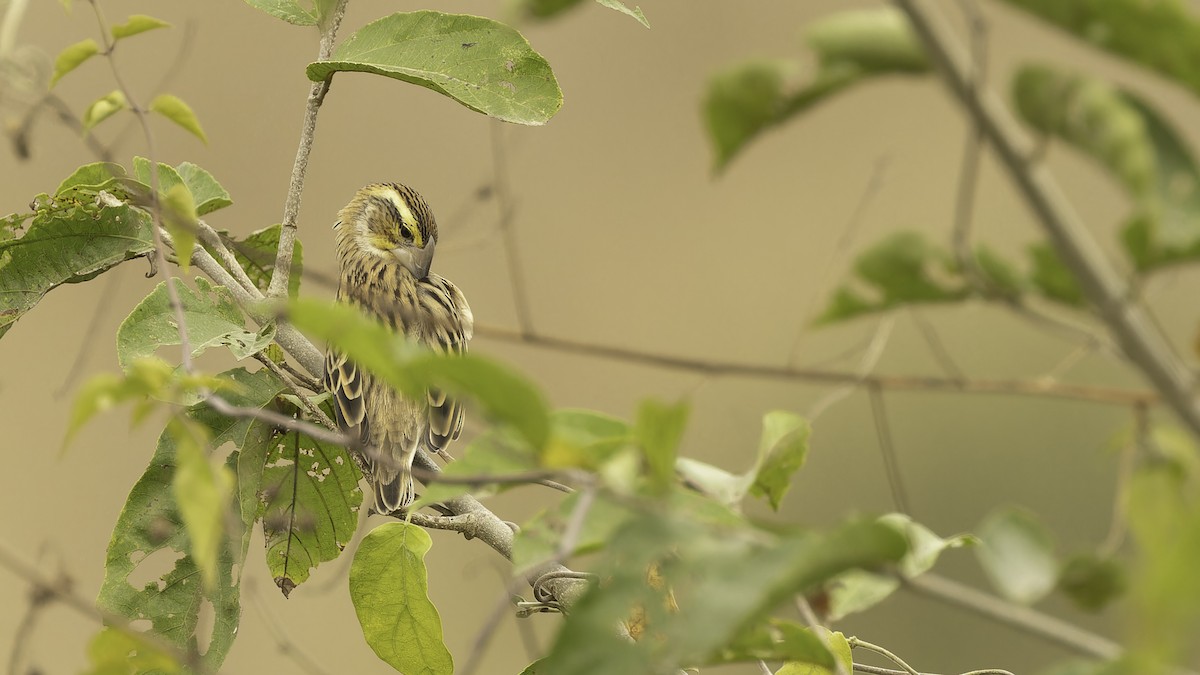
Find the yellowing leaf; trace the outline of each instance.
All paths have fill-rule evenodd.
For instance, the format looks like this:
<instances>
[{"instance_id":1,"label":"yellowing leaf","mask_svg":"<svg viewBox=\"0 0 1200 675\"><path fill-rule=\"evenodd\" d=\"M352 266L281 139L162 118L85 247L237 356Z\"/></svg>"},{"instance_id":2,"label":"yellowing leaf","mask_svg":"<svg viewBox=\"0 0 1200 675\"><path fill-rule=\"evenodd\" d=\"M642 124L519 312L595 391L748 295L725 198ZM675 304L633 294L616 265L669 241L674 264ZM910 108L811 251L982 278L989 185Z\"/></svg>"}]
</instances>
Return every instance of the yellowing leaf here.
<instances>
[{"instance_id":1,"label":"yellowing leaf","mask_svg":"<svg viewBox=\"0 0 1200 675\"><path fill-rule=\"evenodd\" d=\"M156 18L145 15L137 14L130 16L128 20L123 24L117 25L112 27L111 32L114 40L118 40L151 30L171 26L169 23Z\"/></svg>"},{"instance_id":2,"label":"yellowing leaf","mask_svg":"<svg viewBox=\"0 0 1200 675\"><path fill-rule=\"evenodd\" d=\"M167 118L194 135L207 145L207 138L199 122L192 109L182 100L174 95L166 94L161 94L151 101L149 110L160 114Z\"/></svg>"},{"instance_id":3,"label":"yellowing leaf","mask_svg":"<svg viewBox=\"0 0 1200 675\"><path fill-rule=\"evenodd\" d=\"M163 221L174 242L174 246L180 267L187 273L195 244L197 215L192 194L185 184L180 183L171 187L166 193L162 201Z\"/></svg>"},{"instance_id":4,"label":"yellowing leaf","mask_svg":"<svg viewBox=\"0 0 1200 675\"><path fill-rule=\"evenodd\" d=\"M54 87L58 80L90 58L100 52L99 46L93 39L89 38L69 46L64 49L56 58L54 71L49 87Z\"/></svg>"},{"instance_id":5,"label":"yellowing leaf","mask_svg":"<svg viewBox=\"0 0 1200 675\"><path fill-rule=\"evenodd\" d=\"M82 125L85 131L92 129L98 124L123 109L128 108L128 102L122 91L115 90L92 103L85 112L82 119Z\"/></svg>"},{"instance_id":6,"label":"yellowing leaf","mask_svg":"<svg viewBox=\"0 0 1200 675\"><path fill-rule=\"evenodd\" d=\"M213 590L218 578L218 561L226 534L225 530L226 510L230 504L234 481L230 471L224 467L212 467L205 451L208 436L202 425L184 422L181 418L172 420L167 430L175 437L177 467L172 483L173 493L191 542L191 554L199 569L206 589Z\"/></svg>"}]
</instances>

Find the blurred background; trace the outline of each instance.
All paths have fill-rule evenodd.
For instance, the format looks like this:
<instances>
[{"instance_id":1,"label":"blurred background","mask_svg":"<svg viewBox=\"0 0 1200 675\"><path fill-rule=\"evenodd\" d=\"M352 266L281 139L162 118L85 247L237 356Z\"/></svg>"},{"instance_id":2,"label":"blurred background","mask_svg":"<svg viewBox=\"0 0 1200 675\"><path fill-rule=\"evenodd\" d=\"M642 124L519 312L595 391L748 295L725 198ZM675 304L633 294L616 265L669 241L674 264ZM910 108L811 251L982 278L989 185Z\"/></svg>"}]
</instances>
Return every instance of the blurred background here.
<instances>
[{"instance_id":1,"label":"blurred background","mask_svg":"<svg viewBox=\"0 0 1200 675\"><path fill-rule=\"evenodd\" d=\"M818 330L808 326L862 248L901 226L948 242L966 122L936 78L889 78L853 89L757 141L716 178L699 110L710 74L748 57L806 57L800 29L815 17L877 3L839 0L745 3L647 0L642 6L653 30L590 2L554 21L519 26L554 69L566 97L562 111L544 128L503 127L426 90L367 75L339 74L321 112L300 217L306 272L302 293L333 297L324 279L336 274L330 227L337 211L365 182L400 181L419 189L437 213L442 237L434 269L462 287L481 325L518 327L495 200L480 195L495 184L497 158L515 209L514 226L534 327L545 335L700 359L783 366L798 343L796 363L855 370L880 321L870 318ZM131 486L145 468L160 429L153 420L133 430L123 409L99 417L64 453L60 451L73 390L91 374L117 371L113 334L124 316L157 282L137 260L87 284L56 289L0 343L0 423L8 439L0 500L0 539L51 574L63 570L87 598L98 591L109 534ZM1127 411L1098 405L1008 396L889 392L885 402L899 466L915 518L944 535L971 529L994 507L1015 503L1041 513L1065 554L1095 547L1108 532L1117 462L1111 438L1132 422ZM210 138L207 147L161 120L154 121L159 161L192 161L209 170L231 193L235 206L212 214L209 223L239 236L280 221L308 86L303 67L316 56L316 31L288 25L240 3L103 1L110 20L147 12L175 25L121 45L118 62L132 89L148 101L159 81L191 104ZM694 406L682 453L738 471L752 463L763 413L776 408L807 414L831 387L734 377L714 378L480 339L471 348L512 364L542 386L555 406L588 407L628 418L643 397L688 398ZM224 672L301 672L303 666L280 655L279 638L299 647L325 672L390 673L365 644L348 597L342 561L325 565L287 601L276 592L256 543L246 564L243 624ZM1052 372L1078 345L995 306L972 303L897 313L877 373L945 374L929 342L930 330L966 376L1036 378ZM955 672L992 666L1027 673L1070 656L1047 643L903 591L872 612L846 620L839 628L891 649L922 671ZM779 517L817 525L893 509L867 395L859 391L826 410L816 422L808 464L798 476ZM990 80L1004 90L1015 64L1044 59L1108 77L1149 97L1200 146L1200 102L1182 90L1086 47L1005 6L982 2L991 32ZM503 562L490 548L436 531L430 559L430 592L442 615L448 646L461 664L502 590ZM93 156L70 130L47 117L35 129L26 162L0 151L0 213L17 212ZM975 212L976 238L1013 253L1040 238L1036 224L991 155L986 154ZM1109 249L1128 205L1115 183L1076 154L1052 149L1047 159L1086 222ZM41 673L78 672L97 625L59 606L42 613L24 648ZM96 33L94 17L82 1L69 16L57 1L33 1L15 39L50 54ZM1186 347L1196 331L1194 270L1156 275L1146 292L1168 332ZM25 582L0 571L0 661L6 662L28 602ZM95 58L55 89L76 112L114 87L107 65ZM516 673L532 659L514 618L501 624L481 672ZM1109 356L1092 353L1061 376L1073 382L1142 386L1136 374ZM520 522L556 497L535 486L518 489L488 502L503 518ZM146 150L131 117L121 116L96 132L123 163ZM1051 598L1042 608L1105 634L1120 635L1120 604L1097 618ZM343 35L388 12L423 8L421 2L351 1ZM975 584L986 583L970 552L950 552L938 566L946 575ZM445 1L437 9L507 18L501 3ZM546 614L525 620L537 645L547 646L560 619ZM843 235L860 207L862 219L848 244ZM955 2L941 7L963 29Z\"/></svg>"}]
</instances>

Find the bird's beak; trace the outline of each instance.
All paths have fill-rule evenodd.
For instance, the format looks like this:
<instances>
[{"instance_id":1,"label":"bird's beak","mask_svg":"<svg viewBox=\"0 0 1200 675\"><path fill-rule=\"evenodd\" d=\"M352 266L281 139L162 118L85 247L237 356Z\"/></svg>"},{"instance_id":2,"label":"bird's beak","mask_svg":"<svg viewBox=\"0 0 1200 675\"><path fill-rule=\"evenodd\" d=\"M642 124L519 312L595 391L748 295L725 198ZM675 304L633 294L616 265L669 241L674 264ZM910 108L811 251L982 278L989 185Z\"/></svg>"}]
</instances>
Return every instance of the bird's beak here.
<instances>
[{"instance_id":1,"label":"bird's beak","mask_svg":"<svg viewBox=\"0 0 1200 675\"><path fill-rule=\"evenodd\" d=\"M427 277L433 259L436 240L431 239L424 248L400 248L392 249L392 254L418 279L423 279Z\"/></svg>"}]
</instances>

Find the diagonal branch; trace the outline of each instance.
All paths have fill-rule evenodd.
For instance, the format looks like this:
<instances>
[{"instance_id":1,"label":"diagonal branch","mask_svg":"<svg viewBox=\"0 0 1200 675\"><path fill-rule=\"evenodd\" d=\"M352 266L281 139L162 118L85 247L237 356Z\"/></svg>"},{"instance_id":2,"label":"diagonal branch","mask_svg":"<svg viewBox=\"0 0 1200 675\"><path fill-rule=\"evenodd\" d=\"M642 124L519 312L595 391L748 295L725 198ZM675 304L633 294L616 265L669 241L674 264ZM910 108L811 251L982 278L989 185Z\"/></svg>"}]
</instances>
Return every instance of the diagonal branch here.
<instances>
[{"instance_id":1,"label":"diagonal branch","mask_svg":"<svg viewBox=\"0 0 1200 675\"><path fill-rule=\"evenodd\" d=\"M1112 333L1122 350L1162 395L1164 399L1196 436L1200 436L1200 409L1193 395L1197 380L1154 325L1144 308L1131 301L1128 287L1064 195L1048 168L1030 159L1031 144L1000 99L986 87L977 87L968 56L948 25L926 0L894 0L907 16L926 50L937 65L945 82L994 148L1011 177L1039 219L1055 251L1079 282L1085 296Z\"/></svg>"},{"instance_id":2,"label":"diagonal branch","mask_svg":"<svg viewBox=\"0 0 1200 675\"><path fill-rule=\"evenodd\" d=\"M302 132L295 159L285 206L275 266L267 293L269 297L283 298L287 296L295 240L297 233L297 221L308 163L313 143L318 112L331 85L331 77L311 85L302 127ZM345 12L347 0L338 0L329 19L322 28L318 60L328 60L332 54L335 37Z\"/></svg>"}]
</instances>

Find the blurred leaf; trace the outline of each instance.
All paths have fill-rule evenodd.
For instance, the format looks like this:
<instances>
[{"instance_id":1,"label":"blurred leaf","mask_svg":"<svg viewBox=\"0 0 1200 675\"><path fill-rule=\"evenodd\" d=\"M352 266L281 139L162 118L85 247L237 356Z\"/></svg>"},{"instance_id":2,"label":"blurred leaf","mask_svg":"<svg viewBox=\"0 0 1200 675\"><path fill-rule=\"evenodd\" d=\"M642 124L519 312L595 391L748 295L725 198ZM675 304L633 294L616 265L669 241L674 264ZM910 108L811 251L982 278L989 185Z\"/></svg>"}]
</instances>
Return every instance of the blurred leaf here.
<instances>
[{"instance_id":1,"label":"blurred leaf","mask_svg":"<svg viewBox=\"0 0 1200 675\"><path fill-rule=\"evenodd\" d=\"M166 398L169 389L173 383L173 368L163 360L155 358L140 358L129 362L125 376L104 373L91 377L80 386L71 410L63 445L67 445L81 428L97 414L125 402L150 398Z\"/></svg>"},{"instance_id":2,"label":"blurred leaf","mask_svg":"<svg viewBox=\"0 0 1200 675\"><path fill-rule=\"evenodd\" d=\"M518 573L531 569L536 565L550 561L557 553L567 526L578 507L581 493L575 492L565 498L556 506L540 513L524 523L514 536L513 547L513 568ZM583 521L577 538L565 561L576 555L584 555L601 549L621 525L635 514L615 501L601 494L596 496Z\"/></svg>"},{"instance_id":3,"label":"blurred leaf","mask_svg":"<svg viewBox=\"0 0 1200 675\"><path fill-rule=\"evenodd\" d=\"M177 262L185 274L188 272L192 255L195 247L197 219L195 205L190 192L185 185L181 184L172 187L165 195L162 201L163 224L171 236Z\"/></svg>"},{"instance_id":4,"label":"blurred leaf","mask_svg":"<svg viewBox=\"0 0 1200 675\"><path fill-rule=\"evenodd\" d=\"M1036 243L1028 248L1033 264L1030 280L1034 288L1046 298L1072 307L1082 307L1086 304L1082 291L1073 273L1062 263L1061 259L1052 247L1045 243Z\"/></svg>"},{"instance_id":5,"label":"blurred leaf","mask_svg":"<svg viewBox=\"0 0 1200 675\"><path fill-rule=\"evenodd\" d=\"M488 496L514 486L487 482L486 476L500 476L524 473L538 468L532 452L501 430L490 430L472 440L460 457L445 465L443 473L446 478L464 478L479 477L479 483L440 482L435 481L426 486L420 496L411 508L416 509L427 505L439 503L464 494Z\"/></svg>"},{"instance_id":6,"label":"blurred leaf","mask_svg":"<svg viewBox=\"0 0 1200 675\"><path fill-rule=\"evenodd\" d=\"M636 6L631 10L619 0L596 0L601 5L632 17L649 30L650 26L648 21L640 8Z\"/></svg>"},{"instance_id":7,"label":"blurred leaf","mask_svg":"<svg viewBox=\"0 0 1200 675\"><path fill-rule=\"evenodd\" d=\"M112 27L111 32L115 42L124 38L159 28L170 27L170 23L161 20L147 15L136 14L130 16L126 22Z\"/></svg>"},{"instance_id":8,"label":"blurred leaf","mask_svg":"<svg viewBox=\"0 0 1200 675\"><path fill-rule=\"evenodd\" d=\"M241 360L264 349L274 337L274 326L269 325L257 332L247 330L242 312L227 289L213 285L199 276L195 280L197 292L177 280L174 281L185 319L189 343L194 357L212 347L226 346L237 360ZM122 368L128 368L133 361L152 354L163 345L180 345L179 331L164 281L162 281L126 318L117 330L117 356Z\"/></svg>"},{"instance_id":9,"label":"blurred leaf","mask_svg":"<svg viewBox=\"0 0 1200 675\"><path fill-rule=\"evenodd\" d=\"M207 144L207 138L195 114L189 105L179 98L170 94L160 94L150 102L148 109L165 117L201 140L203 143Z\"/></svg>"},{"instance_id":10,"label":"blurred leaf","mask_svg":"<svg viewBox=\"0 0 1200 675\"><path fill-rule=\"evenodd\" d=\"M1072 557L1064 564L1058 580L1058 587L1081 608L1093 612L1103 609L1127 590L1128 583L1125 570L1121 563L1111 558L1101 558L1091 554L1083 554Z\"/></svg>"},{"instance_id":11,"label":"blurred leaf","mask_svg":"<svg viewBox=\"0 0 1200 675\"><path fill-rule=\"evenodd\" d=\"M799 68L790 61L760 60L736 65L717 74L710 81L703 108L708 135L714 149L714 170L719 173L746 144L767 129L784 122L850 85L873 75L925 73L930 65L901 11L891 8L842 12L815 23L806 31L807 41L818 57L819 68L809 84L801 86L788 85L789 75Z\"/></svg>"},{"instance_id":12,"label":"blurred leaf","mask_svg":"<svg viewBox=\"0 0 1200 675\"><path fill-rule=\"evenodd\" d=\"M356 551L350 571L350 595L367 642L379 657L400 672L427 675L453 675L453 660L444 643L440 616L428 596L425 557L433 542L423 529L405 522L395 522L379 526L366 535Z\"/></svg>"},{"instance_id":13,"label":"blurred leaf","mask_svg":"<svg viewBox=\"0 0 1200 675\"><path fill-rule=\"evenodd\" d=\"M222 546L218 558L218 582L209 590L202 585L187 530L179 526L181 516L172 490L177 464L176 443L171 433L164 432L146 471L131 490L115 526L106 556L105 576L97 602L99 608L133 621L150 621L153 632L181 650L199 652L204 670L216 673L233 642L239 622L239 578L233 570L244 561L240 550L234 546ZM231 441L239 448L261 431L262 425L249 419L232 419L218 414L201 404L187 409L186 417L207 429L213 449ZM284 386L267 370L250 373L240 369L223 374L231 383L224 397L233 405L259 408L269 403ZM172 569L140 588L130 584L129 576L159 569L173 560ZM212 617L210 639L201 640L200 613L205 603L211 603ZM251 528L253 521L242 519L239 526L242 531ZM237 461L236 452L230 459L231 465Z\"/></svg>"},{"instance_id":14,"label":"blurred leaf","mask_svg":"<svg viewBox=\"0 0 1200 675\"><path fill-rule=\"evenodd\" d=\"M908 551L899 564L899 571L906 579L918 576L932 568L943 551L977 544L978 540L970 535L959 535L947 538L940 537L926 527L913 521L906 515L895 513L880 517L879 522L892 528L908 542ZM901 584L895 576L885 576L861 570L853 570L838 577L830 583L828 590L829 600L828 621L838 621L853 613L864 611L889 597Z\"/></svg>"},{"instance_id":15,"label":"blurred leaf","mask_svg":"<svg viewBox=\"0 0 1200 675\"><path fill-rule=\"evenodd\" d=\"M773 618L735 636L726 647L719 649L715 656L710 660L710 664L717 664L756 661L786 661L801 662L816 665L834 665L833 656L823 640L807 628L795 622Z\"/></svg>"},{"instance_id":16,"label":"blurred leaf","mask_svg":"<svg viewBox=\"0 0 1200 675\"><path fill-rule=\"evenodd\" d=\"M206 430L198 424L172 418L166 430L172 435L176 446L176 467L172 482L172 493L191 544L189 551L198 568L207 593L215 592L220 570L220 554L226 543L226 513L234 487L233 473L226 467L211 467L204 445L208 440Z\"/></svg>"},{"instance_id":17,"label":"blurred leaf","mask_svg":"<svg viewBox=\"0 0 1200 675\"><path fill-rule=\"evenodd\" d=\"M38 211L22 237L0 240L0 336L4 335L14 322L35 306L47 292L61 284L86 281L124 261L147 253L154 247L149 218L144 212L123 204L112 206L64 200L54 207Z\"/></svg>"},{"instance_id":18,"label":"blurred leaf","mask_svg":"<svg viewBox=\"0 0 1200 675\"><path fill-rule=\"evenodd\" d=\"M598 567L604 584L591 590L574 606L544 663L546 671L561 675L600 675L657 672L719 658L720 652L735 637L766 618L768 612L785 599L854 567L868 567L898 560L904 554L904 542L891 528L871 523L849 524L825 534L769 536L744 524L736 527L709 525L688 519L685 511L665 510L656 511L654 518L632 518L611 537ZM610 626L627 619L636 606L644 611L646 636L635 644L619 639ZM660 572L662 584L646 584L646 573L652 567ZM663 600L667 591L677 602L678 611L672 611Z\"/></svg>"},{"instance_id":19,"label":"blurred leaf","mask_svg":"<svg viewBox=\"0 0 1200 675\"><path fill-rule=\"evenodd\" d=\"M1185 138L1145 100L1098 78L1062 71L1043 65L1022 67L1014 81L1014 96L1019 114L1038 131L1062 138L1072 146L1096 159L1114 176L1134 201L1135 211L1126 229L1142 230L1125 233L1126 244L1138 268L1144 270L1188 257L1200 243L1200 171Z\"/></svg>"},{"instance_id":20,"label":"blurred leaf","mask_svg":"<svg viewBox=\"0 0 1200 675\"><path fill-rule=\"evenodd\" d=\"M855 277L866 289L867 295L848 286L840 286L823 314L817 320L818 324L835 323L865 314L887 311L897 307L912 304L957 302L969 297L971 292L948 253L928 243L922 234L910 231L902 231L891 234L859 255L854 266Z\"/></svg>"},{"instance_id":21,"label":"blurred leaf","mask_svg":"<svg viewBox=\"0 0 1200 675\"><path fill-rule=\"evenodd\" d=\"M168 675L184 672L181 664L170 654L164 652L145 640L110 627L105 627L90 641L87 649L89 668L84 671L84 675L126 675L130 673L157 673Z\"/></svg>"},{"instance_id":22,"label":"blurred leaf","mask_svg":"<svg viewBox=\"0 0 1200 675\"><path fill-rule=\"evenodd\" d=\"M275 17L283 20L294 25L305 26L315 26L318 21L315 8L311 10L305 8L296 0L246 0L247 4Z\"/></svg>"},{"instance_id":23,"label":"blurred leaf","mask_svg":"<svg viewBox=\"0 0 1200 675\"><path fill-rule=\"evenodd\" d=\"M983 291L992 293L1006 299L1015 299L1020 297L1025 291L1027 284L1018 270L1010 263L986 245L979 245L975 251L975 262L987 285Z\"/></svg>"},{"instance_id":24,"label":"blurred leaf","mask_svg":"<svg viewBox=\"0 0 1200 675\"><path fill-rule=\"evenodd\" d=\"M1032 512L1018 509L1005 509L992 512L977 529L982 545L975 548L980 563L997 590L1007 599L1024 604L1030 604L1042 598L1054 588L1059 573L1051 535Z\"/></svg>"},{"instance_id":25,"label":"blurred leaf","mask_svg":"<svg viewBox=\"0 0 1200 675\"><path fill-rule=\"evenodd\" d=\"M1009 4L1022 9L1070 33L1093 46L1110 52L1174 80L1194 93L1200 94L1200 21L1182 3L1171 1L1117 0L1083 0L1071 2L1047 2L1043 0L1006 0Z\"/></svg>"},{"instance_id":26,"label":"blurred leaf","mask_svg":"<svg viewBox=\"0 0 1200 675\"><path fill-rule=\"evenodd\" d=\"M191 193L195 204L196 215L201 216L231 205L232 201L229 194L215 179L208 171L190 162L183 162L176 167L177 173Z\"/></svg>"},{"instance_id":27,"label":"blurred leaf","mask_svg":"<svg viewBox=\"0 0 1200 675\"><path fill-rule=\"evenodd\" d=\"M536 19L548 19L554 17L567 10L575 8L583 4L583 0L517 0L514 5L524 16ZM599 4L632 17L648 29L650 26L640 7L636 7L632 10L618 0L596 0Z\"/></svg>"},{"instance_id":28,"label":"blurred leaf","mask_svg":"<svg viewBox=\"0 0 1200 675\"><path fill-rule=\"evenodd\" d=\"M118 112L129 107L128 102L122 92L117 89L94 101L85 111L81 120L82 127L85 132L93 128L101 122Z\"/></svg>"},{"instance_id":29,"label":"blurred leaf","mask_svg":"<svg viewBox=\"0 0 1200 675\"><path fill-rule=\"evenodd\" d=\"M286 598L294 588L308 579L312 570L320 564L337 558L354 535L363 496L359 483L361 476L357 466L344 448L318 441L303 433L291 431L274 436L266 450L261 483L262 518L267 565L276 584Z\"/></svg>"},{"instance_id":30,"label":"blurred leaf","mask_svg":"<svg viewBox=\"0 0 1200 675\"><path fill-rule=\"evenodd\" d=\"M396 335L380 323L369 318L354 307L302 298L289 303L288 319L301 330L343 351L362 367L379 376L393 386L411 396L423 397L428 389L437 388L453 395L469 395L479 402L489 416L513 426L534 449L542 449L549 434L549 421L545 403L540 393L531 383L507 368L477 355L440 355L421 348Z\"/></svg>"},{"instance_id":31,"label":"blurred leaf","mask_svg":"<svg viewBox=\"0 0 1200 675\"><path fill-rule=\"evenodd\" d=\"M568 409L556 411L551 415L551 436L537 458L542 465L552 468L583 468L589 470L598 470L607 462L633 442L633 431L627 423L617 418L593 411Z\"/></svg>"},{"instance_id":32,"label":"blurred leaf","mask_svg":"<svg viewBox=\"0 0 1200 675\"><path fill-rule=\"evenodd\" d=\"M849 673L853 671L852 650L845 636L840 632L830 632L825 629L818 629L819 633L823 634L826 646L840 664L842 673ZM790 662L785 664L774 675L836 675L837 669L805 663Z\"/></svg>"},{"instance_id":33,"label":"blurred leaf","mask_svg":"<svg viewBox=\"0 0 1200 675\"><path fill-rule=\"evenodd\" d=\"M548 121L562 105L562 95L549 64L531 48L527 40L513 28L487 18L430 11L393 14L364 26L339 45L330 60L311 63L306 71L312 81L326 80L336 72L368 72L408 82L445 95L471 109L507 122L530 125L541 125Z\"/></svg>"},{"instance_id":34,"label":"blurred leaf","mask_svg":"<svg viewBox=\"0 0 1200 675\"><path fill-rule=\"evenodd\" d=\"M1195 644L1194 639L1200 626L1200 575L1195 574L1196 561L1200 559L1200 483L1196 476L1181 472L1175 462L1150 463L1135 474L1130 485L1128 508L1129 524L1138 548L1136 564L1130 577L1132 608L1130 619L1130 673L1170 673Z\"/></svg>"},{"instance_id":35,"label":"blurred leaf","mask_svg":"<svg viewBox=\"0 0 1200 675\"><path fill-rule=\"evenodd\" d=\"M62 49L56 59L53 73L50 83L50 88L54 87L60 79L86 61L100 52L99 44L93 39L89 38Z\"/></svg>"},{"instance_id":36,"label":"blurred leaf","mask_svg":"<svg viewBox=\"0 0 1200 675\"><path fill-rule=\"evenodd\" d=\"M654 400L646 400L640 404L634 431L634 436L643 451L651 479L659 489L664 489L674 482L674 470L678 446L683 436L691 407L685 400L674 404L667 404Z\"/></svg>"},{"instance_id":37,"label":"blurred leaf","mask_svg":"<svg viewBox=\"0 0 1200 675\"><path fill-rule=\"evenodd\" d=\"M807 456L811 426L806 419L785 411L771 411L763 417L763 431L759 449L760 464L757 468L753 484L749 487L751 494L767 498L772 508L778 511L783 498L790 486L792 475L803 466Z\"/></svg>"}]
</instances>

